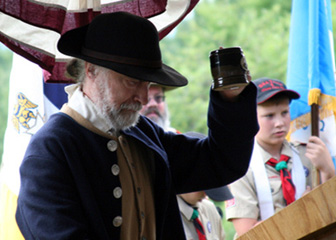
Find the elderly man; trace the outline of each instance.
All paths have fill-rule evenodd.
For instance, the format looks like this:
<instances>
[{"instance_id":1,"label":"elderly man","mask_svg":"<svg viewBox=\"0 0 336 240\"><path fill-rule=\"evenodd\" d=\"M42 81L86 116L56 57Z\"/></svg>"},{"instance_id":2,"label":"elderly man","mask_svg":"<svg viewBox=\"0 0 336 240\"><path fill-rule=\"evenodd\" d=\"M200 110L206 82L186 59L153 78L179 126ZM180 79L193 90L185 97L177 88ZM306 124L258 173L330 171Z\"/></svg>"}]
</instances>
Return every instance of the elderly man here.
<instances>
[{"instance_id":1,"label":"elderly man","mask_svg":"<svg viewBox=\"0 0 336 240\"><path fill-rule=\"evenodd\" d=\"M241 177L247 170L252 149L254 136L258 130L256 118L256 88L252 83L244 88L216 92L211 90L208 117L209 137L201 140L166 131L139 114L140 108L148 102L148 89L150 82L170 86L183 86L187 84L187 80L173 69L162 63L157 30L151 22L141 17L122 12L98 15L89 25L72 30L64 34L58 42L58 49L63 53L79 59L69 66L68 73L78 79L78 83L67 88L69 100L59 113L52 116L49 120L32 139L20 168L21 182L16 219L20 229L26 239L185 239L183 228L175 195L225 185Z\"/></svg>"}]
</instances>

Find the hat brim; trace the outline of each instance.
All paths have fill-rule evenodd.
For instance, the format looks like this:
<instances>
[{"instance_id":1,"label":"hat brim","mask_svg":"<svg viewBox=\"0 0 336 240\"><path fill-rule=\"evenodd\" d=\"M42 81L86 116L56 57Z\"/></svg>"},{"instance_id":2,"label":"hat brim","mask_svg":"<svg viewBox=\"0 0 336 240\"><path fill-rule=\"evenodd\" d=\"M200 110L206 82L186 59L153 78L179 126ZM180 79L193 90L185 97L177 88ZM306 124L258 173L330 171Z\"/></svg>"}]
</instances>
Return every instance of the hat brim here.
<instances>
[{"instance_id":1,"label":"hat brim","mask_svg":"<svg viewBox=\"0 0 336 240\"><path fill-rule=\"evenodd\" d=\"M295 91L286 89L283 90L271 91L267 94L266 94L262 97L264 98L258 99L258 104L264 103L265 102L276 95L281 94L286 96L290 99L296 99L300 98L300 94Z\"/></svg>"},{"instance_id":2,"label":"hat brim","mask_svg":"<svg viewBox=\"0 0 336 240\"><path fill-rule=\"evenodd\" d=\"M57 45L58 48L61 53L84 60L91 63L107 68L129 77L144 81L152 82L157 83L161 85L175 87L179 87L187 85L188 83L187 79L177 71L163 63L161 68L147 68L133 65L118 63L110 61L103 60L88 56L82 53L82 46L84 46L85 37L89 24L81 27L71 30L62 35Z\"/></svg>"},{"instance_id":3,"label":"hat brim","mask_svg":"<svg viewBox=\"0 0 336 240\"><path fill-rule=\"evenodd\" d=\"M179 87L173 86L167 86L155 83L154 83L150 85L154 87L156 86L162 88L164 92L168 92L169 91L174 90Z\"/></svg>"}]
</instances>

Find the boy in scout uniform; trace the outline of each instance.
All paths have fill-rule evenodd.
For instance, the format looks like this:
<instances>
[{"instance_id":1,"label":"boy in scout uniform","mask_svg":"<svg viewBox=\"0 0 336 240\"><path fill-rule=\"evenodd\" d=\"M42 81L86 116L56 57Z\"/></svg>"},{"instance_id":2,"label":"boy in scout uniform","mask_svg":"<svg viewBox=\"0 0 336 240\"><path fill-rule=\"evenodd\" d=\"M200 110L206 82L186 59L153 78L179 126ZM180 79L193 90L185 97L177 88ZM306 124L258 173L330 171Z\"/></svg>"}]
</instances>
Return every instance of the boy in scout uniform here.
<instances>
[{"instance_id":1,"label":"boy in scout uniform","mask_svg":"<svg viewBox=\"0 0 336 240\"><path fill-rule=\"evenodd\" d=\"M252 81L258 88L257 103L257 113L260 129L256 136L254 148L249 168L245 176L229 185L234 199L226 202L226 216L227 220L232 221L238 236L243 234L260 222L271 216L275 213L300 197L311 189L311 184L312 170L314 166L320 171L321 179L322 184L336 174L335 172L331 157L327 148L321 139L315 136L309 138L308 144L304 145L299 143L293 144L286 141L286 137L289 130L290 120L289 105L292 99L297 99L301 96L296 92L292 90L288 90L282 82L278 80L266 78L263 78Z\"/></svg>"},{"instance_id":2,"label":"boy in scout uniform","mask_svg":"<svg viewBox=\"0 0 336 240\"><path fill-rule=\"evenodd\" d=\"M186 236L186 240L225 240L225 233L224 229L222 225L222 219L221 215L215 205L210 199L214 201L221 202L228 200L233 198L232 194L227 186L221 186L223 187L208 189L203 191L199 191L180 194L177 195L177 200L183 224L184 231ZM206 136L200 133L196 132L188 132L184 135L200 139L204 139Z\"/></svg>"}]
</instances>

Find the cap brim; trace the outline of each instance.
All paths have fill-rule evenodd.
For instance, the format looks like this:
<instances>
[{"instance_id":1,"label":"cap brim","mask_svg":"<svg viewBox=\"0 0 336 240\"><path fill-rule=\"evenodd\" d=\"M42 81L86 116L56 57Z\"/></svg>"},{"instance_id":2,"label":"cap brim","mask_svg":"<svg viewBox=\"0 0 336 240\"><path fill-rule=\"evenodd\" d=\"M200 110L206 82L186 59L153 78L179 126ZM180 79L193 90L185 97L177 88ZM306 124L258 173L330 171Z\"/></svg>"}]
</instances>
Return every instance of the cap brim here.
<instances>
[{"instance_id":1,"label":"cap brim","mask_svg":"<svg viewBox=\"0 0 336 240\"><path fill-rule=\"evenodd\" d=\"M285 95L286 96L290 99L296 99L300 98L300 94L295 91L286 89L282 90L271 91L263 96L264 97L256 99L259 101L256 103L260 104L268 100L276 95L281 94Z\"/></svg>"},{"instance_id":2,"label":"cap brim","mask_svg":"<svg viewBox=\"0 0 336 240\"><path fill-rule=\"evenodd\" d=\"M227 186L223 186L223 187L216 188L205 190L205 192L208 196L211 199L215 201L225 201L233 198L233 196L231 192Z\"/></svg>"}]
</instances>

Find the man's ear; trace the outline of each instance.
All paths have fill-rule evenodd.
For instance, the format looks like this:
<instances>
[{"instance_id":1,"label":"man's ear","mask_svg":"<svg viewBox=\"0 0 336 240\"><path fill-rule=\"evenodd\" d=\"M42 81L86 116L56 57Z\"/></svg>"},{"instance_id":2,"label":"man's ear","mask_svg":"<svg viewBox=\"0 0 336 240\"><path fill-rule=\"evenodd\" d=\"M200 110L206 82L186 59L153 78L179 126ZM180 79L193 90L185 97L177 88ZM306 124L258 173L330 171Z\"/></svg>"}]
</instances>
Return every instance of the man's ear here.
<instances>
[{"instance_id":1,"label":"man's ear","mask_svg":"<svg viewBox=\"0 0 336 240\"><path fill-rule=\"evenodd\" d=\"M91 79L91 80L95 80L94 79L96 76L96 69L94 65L88 62L85 62L85 70L87 77Z\"/></svg>"}]
</instances>

